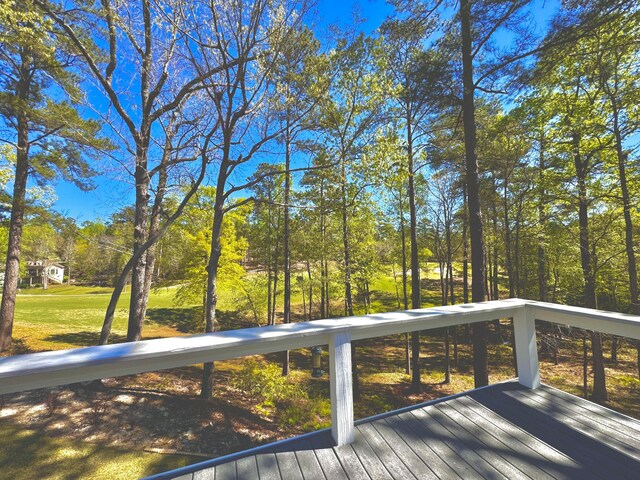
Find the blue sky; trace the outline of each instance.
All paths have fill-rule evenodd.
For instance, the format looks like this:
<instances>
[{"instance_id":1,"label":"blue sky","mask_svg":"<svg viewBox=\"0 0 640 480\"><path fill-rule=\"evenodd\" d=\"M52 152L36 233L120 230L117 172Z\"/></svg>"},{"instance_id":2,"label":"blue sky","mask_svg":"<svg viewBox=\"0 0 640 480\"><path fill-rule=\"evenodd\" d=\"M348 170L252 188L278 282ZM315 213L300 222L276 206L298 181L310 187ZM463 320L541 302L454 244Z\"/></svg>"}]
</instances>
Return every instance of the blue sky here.
<instances>
[{"instance_id":1,"label":"blue sky","mask_svg":"<svg viewBox=\"0 0 640 480\"><path fill-rule=\"evenodd\" d=\"M59 181L55 186L57 199L53 206L55 210L67 216L75 218L80 222L100 218L106 219L110 214L125 206L133 204L134 198L134 191L131 177L123 173L117 174L122 178L116 179L112 178L117 169L112 160L98 161L98 169L106 169L105 175L97 176L94 180L97 188L88 192L83 192L72 184L64 181ZM384 0L366 0L359 2L352 0L319 0L317 8L318 14L316 30L320 36L326 30L327 26L336 23L345 25L350 23L354 9L360 12L360 16L365 18L366 22L361 26L362 30L370 32L376 29L384 19L392 10ZM91 95L92 99L97 99L100 95Z\"/></svg>"},{"instance_id":2,"label":"blue sky","mask_svg":"<svg viewBox=\"0 0 640 480\"><path fill-rule=\"evenodd\" d=\"M105 169L105 174L94 178L97 188L89 192L82 192L72 184L62 181L58 182L55 188L58 199L52 207L62 214L76 218L79 222L101 218L106 219L110 214L123 207L132 204L134 199L134 191L131 177L123 172L118 173L117 165L111 160L99 161L98 169ZM351 0L319 0L317 7L318 13L316 28L317 33L321 38L329 25L334 24L348 25L351 21L354 11L366 21L359 27L366 32L374 31L392 10L390 6L383 0L362 0L358 2ZM537 22L542 25L548 21L557 4L557 0L537 0L534 4L533 9ZM121 177L114 179L114 175Z\"/></svg>"}]
</instances>

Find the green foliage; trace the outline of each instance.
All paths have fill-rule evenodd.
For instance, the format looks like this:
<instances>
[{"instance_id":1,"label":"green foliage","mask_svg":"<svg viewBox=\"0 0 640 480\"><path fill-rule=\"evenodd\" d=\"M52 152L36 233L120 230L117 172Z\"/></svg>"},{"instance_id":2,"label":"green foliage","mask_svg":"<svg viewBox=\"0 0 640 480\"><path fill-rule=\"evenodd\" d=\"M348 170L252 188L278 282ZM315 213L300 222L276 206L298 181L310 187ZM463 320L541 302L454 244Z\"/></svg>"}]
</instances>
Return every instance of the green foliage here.
<instances>
[{"instance_id":1,"label":"green foliage","mask_svg":"<svg viewBox=\"0 0 640 480\"><path fill-rule=\"evenodd\" d=\"M630 391L636 394L640 393L640 380L636 377L629 375L622 375L615 377L615 381L623 387L632 390Z\"/></svg>"},{"instance_id":2,"label":"green foliage","mask_svg":"<svg viewBox=\"0 0 640 480\"><path fill-rule=\"evenodd\" d=\"M28 132L26 142L30 166L30 174L38 183L43 185L57 177L62 177L83 189L89 189L93 186L90 179L95 173L88 164L86 155L98 150L108 150L112 148L111 142L99 136L101 122L83 119L78 112L78 103L83 99L79 86L80 78L72 72L73 48L58 37L59 33L52 21L41 12L31 0L17 2L10 0L2 3L0 11L0 43L3 53L0 57L0 115L2 122L14 132L1 140L17 148L15 137L24 124Z\"/></svg>"},{"instance_id":3,"label":"green foliage","mask_svg":"<svg viewBox=\"0 0 640 480\"><path fill-rule=\"evenodd\" d=\"M208 263L211 245L211 227L213 220L213 206L216 190L212 187L201 187L200 191L192 198L183 215L172 227L164 243L174 243L173 254L178 258L169 258L174 264L173 278L181 283L176 293L176 301L178 305L188 305L202 301L205 289L207 276L206 267ZM242 279L246 273L240 264L246 253L247 241L243 232L249 210L247 206L230 210L224 217L220 242L222 250L218 274L219 284L223 286L232 286Z\"/></svg>"},{"instance_id":4,"label":"green foliage","mask_svg":"<svg viewBox=\"0 0 640 480\"><path fill-rule=\"evenodd\" d=\"M243 368L235 377L234 382L237 388L242 389L257 400L261 401L263 406L273 407L276 403L286 398L297 398L305 395L299 386L291 382L289 378L282 375L281 367L275 364L250 360L245 362Z\"/></svg>"},{"instance_id":5,"label":"green foliage","mask_svg":"<svg viewBox=\"0 0 640 480\"><path fill-rule=\"evenodd\" d=\"M316 430L330 425L328 418L331 412L330 403L328 399L317 396L310 396L300 385L293 382L290 377L283 376L281 366L253 360L246 361L241 371L235 374L234 381L235 386L261 402L257 408L262 415L274 411L278 424L282 427L296 426L306 431Z\"/></svg>"}]
</instances>

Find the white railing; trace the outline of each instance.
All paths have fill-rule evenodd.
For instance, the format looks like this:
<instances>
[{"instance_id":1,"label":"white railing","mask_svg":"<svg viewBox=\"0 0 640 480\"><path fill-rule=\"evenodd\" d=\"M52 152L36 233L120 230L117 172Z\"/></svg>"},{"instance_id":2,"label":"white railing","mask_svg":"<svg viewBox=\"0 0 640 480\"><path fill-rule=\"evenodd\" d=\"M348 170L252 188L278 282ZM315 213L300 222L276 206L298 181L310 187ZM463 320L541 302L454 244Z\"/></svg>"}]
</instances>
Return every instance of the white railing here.
<instances>
[{"instance_id":1,"label":"white railing","mask_svg":"<svg viewBox=\"0 0 640 480\"><path fill-rule=\"evenodd\" d=\"M330 385L332 412L332 436L339 446L354 440L354 426L350 347L352 341L389 335L493 320L501 318L513 318L519 383L530 388L538 388L540 381L536 341L535 320L543 320L640 340L640 317L616 313L517 299L496 301L360 316L228 331L205 334L22 355L0 359L0 394L165 369L207 362L328 344L330 364Z\"/></svg>"}]
</instances>

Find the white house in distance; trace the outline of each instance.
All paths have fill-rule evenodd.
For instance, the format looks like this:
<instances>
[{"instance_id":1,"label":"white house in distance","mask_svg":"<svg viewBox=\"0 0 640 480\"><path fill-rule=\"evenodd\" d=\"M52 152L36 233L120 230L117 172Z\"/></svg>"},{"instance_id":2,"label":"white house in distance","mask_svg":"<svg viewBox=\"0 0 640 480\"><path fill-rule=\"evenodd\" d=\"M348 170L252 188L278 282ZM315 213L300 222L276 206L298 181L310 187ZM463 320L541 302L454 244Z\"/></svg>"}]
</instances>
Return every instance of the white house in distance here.
<instances>
[{"instance_id":1,"label":"white house in distance","mask_svg":"<svg viewBox=\"0 0 640 480\"><path fill-rule=\"evenodd\" d=\"M31 287L35 283L41 283L45 289L47 284L50 280L51 281L62 285L64 277L64 266L54 262L39 260L38 261L26 262L28 283Z\"/></svg>"}]
</instances>

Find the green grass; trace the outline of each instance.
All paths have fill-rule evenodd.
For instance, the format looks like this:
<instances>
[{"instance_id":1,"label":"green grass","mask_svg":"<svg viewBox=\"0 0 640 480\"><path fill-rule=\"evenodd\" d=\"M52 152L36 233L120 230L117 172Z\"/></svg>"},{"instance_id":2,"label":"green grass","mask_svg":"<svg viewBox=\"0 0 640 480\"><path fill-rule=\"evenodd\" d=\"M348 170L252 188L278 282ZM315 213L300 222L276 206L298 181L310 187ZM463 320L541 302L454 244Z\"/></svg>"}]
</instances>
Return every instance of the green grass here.
<instances>
[{"instance_id":1,"label":"green grass","mask_svg":"<svg viewBox=\"0 0 640 480\"><path fill-rule=\"evenodd\" d=\"M18 295L21 296L35 296L68 295L109 294L111 293L113 289L108 287L98 287L57 285L51 284L48 289L36 288L31 288L21 289Z\"/></svg>"},{"instance_id":2,"label":"green grass","mask_svg":"<svg viewBox=\"0 0 640 480\"><path fill-rule=\"evenodd\" d=\"M110 297L111 289L99 287L53 286L46 290L38 289L22 290L17 298L14 328L14 338L18 339L20 344L31 350L44 350L70 348L96 344ZM145 338L150 338L175 335L185 332L186 328L180 328L180 321L185 322L184 315L193 316L193 307L175 307L173 299L175 291L174 287L156 289L151 292L148 309L148 320L143 331ZM112 328L114 342L121 340L126 336L128 308L131 293L125 291L119 300Z\"/></svg>"},{"instance_id":3,"label":"green grass","mask_svg":"<svg viewBox=\"0 0 640 480\"><path fill-rule=\"evenodd\" d=\"M119 449L62 438L55 438L3 422L0 426L0 470L2 478L17 480L48 479L66 479L89 478L96 480L110 480L138 478L152 474L177 468L193 462L193 458L182 455L167 455Z\"/></svg>"}]
</instances>

